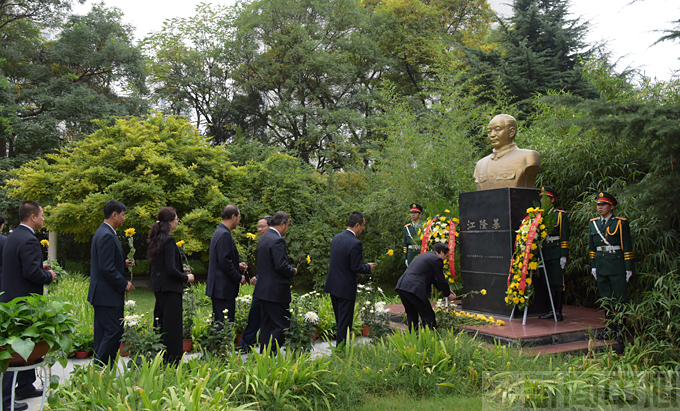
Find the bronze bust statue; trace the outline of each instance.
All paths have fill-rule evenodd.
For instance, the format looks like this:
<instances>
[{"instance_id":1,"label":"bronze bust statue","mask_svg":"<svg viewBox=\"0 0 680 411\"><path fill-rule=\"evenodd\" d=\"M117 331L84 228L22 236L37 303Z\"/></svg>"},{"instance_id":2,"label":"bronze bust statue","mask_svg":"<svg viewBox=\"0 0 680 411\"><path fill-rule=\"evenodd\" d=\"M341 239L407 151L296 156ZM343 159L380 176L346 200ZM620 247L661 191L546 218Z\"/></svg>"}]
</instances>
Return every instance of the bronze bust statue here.
<instances>
[{"instance_id":1,"label":"bronze bust statue","mask_svg":"<svg viewBox=\"0 0 680 411\"><path fill-rule=\"evenodd\" d=\"M475 181L478 191L509 187L518 187L535 188L535 178L540 168L541 157L537 151L518 148L514 141L517 131L517 123L514 117L506 114L500 114L493 118L488 126L488 136L493 148L493 153L483 158L476 163L474 174Z\"/></svg>"}]
</instances>

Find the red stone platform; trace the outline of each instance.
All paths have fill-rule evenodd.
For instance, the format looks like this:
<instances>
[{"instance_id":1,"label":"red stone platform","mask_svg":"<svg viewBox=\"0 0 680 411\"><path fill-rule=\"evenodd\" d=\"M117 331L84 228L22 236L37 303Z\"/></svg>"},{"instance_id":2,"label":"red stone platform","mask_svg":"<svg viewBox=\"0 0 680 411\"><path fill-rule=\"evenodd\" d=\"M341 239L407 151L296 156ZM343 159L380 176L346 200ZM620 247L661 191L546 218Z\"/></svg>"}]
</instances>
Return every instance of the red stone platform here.
<instances>
[{"instance_id":1,"label":"red stone platform","mask_svg":"<svg viewBox=\"0 0 680 411\"><path fill-rule=\"evenodd\" d=\"M605 316L603 311L597 309L572 306L563 306L564 321L558 322L551 320L532 318L527 318L526 325L522 326L522 312L516 314L512 322L506 317L493 316L495 319L499 319L505 322L504 326L491 325L462 327L467 331L487 341L519 346L532 353L551 354L563 352L585 351L591 349L600 349L616 342L614 341L598 341L594 339L598 331L604 328L605 322ZM401 316L404 312L403 305L389 305L390 311L397 328L403 328L403 324L399 324ZM456 310L460 310L459 304Z\"/></svg>"}]
</instances>

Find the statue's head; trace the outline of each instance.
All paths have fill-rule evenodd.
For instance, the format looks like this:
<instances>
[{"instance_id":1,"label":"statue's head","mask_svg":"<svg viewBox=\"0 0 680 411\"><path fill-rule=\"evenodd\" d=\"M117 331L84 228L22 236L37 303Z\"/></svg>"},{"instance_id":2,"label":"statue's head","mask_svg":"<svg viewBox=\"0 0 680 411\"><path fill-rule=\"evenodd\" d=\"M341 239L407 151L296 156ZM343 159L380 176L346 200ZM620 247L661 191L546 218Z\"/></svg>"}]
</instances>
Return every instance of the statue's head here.
<instances>
[{"instance_id":1,"label":"statue's head","mask_svg":"<svg viewBox=\"0 0 680 411\"><path fill-rule=\"evenodd\" d=\"M513 116L506 114L499 114L491 120L488 126L488 137L491 144L494 149L499 149L514 142L517 130L517 122Z\"/></svg>"}]
</instances>

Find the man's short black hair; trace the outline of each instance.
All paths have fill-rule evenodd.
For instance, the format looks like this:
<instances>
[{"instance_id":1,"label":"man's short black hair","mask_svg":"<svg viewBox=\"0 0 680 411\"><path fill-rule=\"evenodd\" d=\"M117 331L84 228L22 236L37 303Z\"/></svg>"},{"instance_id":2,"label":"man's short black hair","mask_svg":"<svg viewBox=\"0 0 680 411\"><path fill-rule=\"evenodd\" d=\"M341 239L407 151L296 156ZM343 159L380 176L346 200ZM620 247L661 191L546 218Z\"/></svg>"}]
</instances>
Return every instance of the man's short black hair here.
<instances>
[{"instance_id":1,"label":"man's short black hair","mask_svg":"<svg viewBox=\"0 0 680 411\"><path fill-rule=\"evenodd\" d=\"M269 226L271 226L271 222L272 216L268 215L267 215L260 217L261 218L257 220L265 220Z\"/></svg>"},{"instance_id":2,"label":"man's short black hair","mask_svg":"<svg viewBox=\"0 0 680 411\"><path fill-rule=\"evenodd\" d=\"M126 212L127 210L126 206L122 203L116 200L110 200L105 203L104 208L104 218L109 219L114 212L119 213Z\"/></svg>"},{"instance_id":3,"label":"man's short black hair","mask_svg":"<svg viewBox=\"0 0 680 411\"><path fill-rule=\"evenodd\" d=\"M228 205L224 207L224 208L221 215L223 220L227 220L232 218L232 216L236 215L240 215L240 211L238 207L234 205Z\"/></svg>"},{"instance_id":4,"label":"man's short black hair","mask_svg":"<svg viewBox=\"0 0 680 411\"><path fill-rule=\"evenodd\" d=\"M4 217L0 215L0 226L2 226L5 222L6 221Z\"/></svg>"},{"instance_id":5,"label":"man's short black hair","mask_svg":"<svg viewBox=\"0 0 680 411\"><path fill-rule=\"evenodd\" d=\"M362 225L365 220L365 215L361 212L355 211L350 214L350 215L348 219L348 227L352 228L358 224Z\"/></svg>"},{"instance_id":6,"label":"man's short black hair","mask_svg":"<svg viewBox=\"0 0 680 411\"><path fill-rule=\"evenodd\" d=\"M21 222L27 221L31 215L39 215L41 206L41 204L35 201L25 201L20 205L19 210L19 218Z\"/></svg>"},{"instance_id":7,"label":"man's short black hair","mask_svg":"<svg viewBox=\"0 0 680 411\"><path fill-rule=\"evenodd\" d=\"M449 251L449 246L444 243L437 243L433 246L432 250L436 253L438 253L445 252L447 255Z\"/></svg>"},{"instance_id":8,"label":"man's short black hair","mask_svg":"<svg viewBox=\"0 0 680 411\"><path fill-rule=\"evenodd\" d=\"M268 223L270 226L275 227L280 225L284 223L288 223L289 221L289 216L286 212L282 211L277 211L271 218L271 219Z\"/></svg>"}]
</instances>

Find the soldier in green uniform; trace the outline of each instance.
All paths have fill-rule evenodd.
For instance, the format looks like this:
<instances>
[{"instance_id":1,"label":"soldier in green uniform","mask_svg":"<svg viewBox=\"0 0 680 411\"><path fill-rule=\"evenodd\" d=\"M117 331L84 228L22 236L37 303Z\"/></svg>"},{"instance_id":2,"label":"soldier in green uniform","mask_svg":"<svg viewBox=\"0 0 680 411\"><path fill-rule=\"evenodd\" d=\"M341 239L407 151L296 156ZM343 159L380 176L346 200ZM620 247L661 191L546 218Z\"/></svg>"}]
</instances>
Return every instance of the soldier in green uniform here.
<instances>
[{"instance_id":1,"label":"soldier in green uniform","mask_svg":"<svg viewBox=\"0 0 680 411\"><path fill-rule=\"evenodd\" d=\"M618 203L612 194L605 192L600 192L597 201L597 211L600 216L589 221L589 252L592 274L596 280L601 298L607 299L613 304L627 302L627 284L633 273L633 247L630 232L629 223L623 218L614 216L613 209ZM622 340L619 325L613 330L606 330L598 334L597 339L610 339L612 331L616 333L616 338L621 344Z\"/></svg>"},{"instance_id":2,"label":"soldier in green uniform","mask_svg":"<svg viewBox=\"0 0 680 411\"><path fill-rule=\"evenodd\" d=\"M421 244L421 237L424 225L419 221L423 210L421 206L413 202L410 206L410 215L412 222L405 225L403 232L403 242L404 248L403 248L405 263L407 267L414 258L420 254Z\"/></svg>"},{"instance_id":3,"label":"soldier in green uniform","mask_svg":"<svg viewBox=\"0 0 680 411\"><path fill-rule=\"evenodd\" d=\"M558 321L563 321L563 315L562 310L564 302L564 280L563 271L566 265L569 254L569 243L570 229L568 215L562 210L555 209L554 206L557 196L556 192L548 186L544 186L541 193L548 196L553 207L548 213L555 213L555 225L552 231L547 238L542 248L543 257L547 272L550 289L555 310L539 317L542 319L554 319L555 316Z\"/></svg>"}]
</instances>

